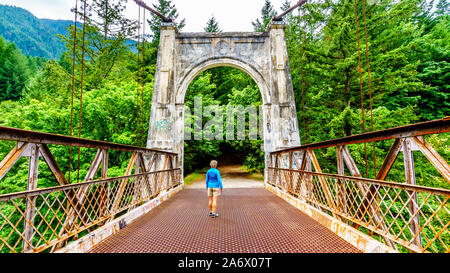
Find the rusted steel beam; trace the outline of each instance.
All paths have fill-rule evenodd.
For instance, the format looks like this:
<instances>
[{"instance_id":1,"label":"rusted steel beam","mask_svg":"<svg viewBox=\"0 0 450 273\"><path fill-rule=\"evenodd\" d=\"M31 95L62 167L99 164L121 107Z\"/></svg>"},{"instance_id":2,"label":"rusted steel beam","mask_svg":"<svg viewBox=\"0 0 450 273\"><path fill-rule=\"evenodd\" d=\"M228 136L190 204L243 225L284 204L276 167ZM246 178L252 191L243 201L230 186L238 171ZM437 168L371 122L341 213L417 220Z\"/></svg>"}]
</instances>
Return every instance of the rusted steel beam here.
<instances>
[{"instance_id":1,"label":"rusted steel beam","mask_svg":"<svg viewBox=\"0 0 450 273\"><path fill-rule=\"evenodd\" d=\"M168 168L169 156L165 155L164 162L162 168L163 170ZM162 181L167 181L167 178L169 174L165 173L163 173L161 178L160 179L164 180ZM168 183L166 182L165 182L166 184Z\"/></svg>"},{"instance_id":2,"label":"rusted steel beam","mask_svg":"<svg viewBox=\"0 0 450 273\"><path fill-rule=\"evenodd\" d=\"M322 186L323 192L324 190L325 195L330 207L334 209L336 211L338 210L336 205L332 197L327 184L326 179L325 179L321 176L320 175L319 180ZM316 171L316 172L321 173L322 173L322 171L318 161L313 150L308 150L307 152ZM336 217L337 216L333 213L334 216Z\"/></svg>"},{"instance_id":3,"label":"rusted steel beam","mask_svg":"<svg viewBox=\"0 0 450 273\"><path fill-rule=\"evenodd\" d=\"M0 140L26 142L40 144L48 144L68 146L100 149L120 151L149 153L156 152L164 154L176 155L176 153L136 147L128 145L111 143L102 141L91 140L47 133L38 132L6 127L0 127Z\"/></svg>"},{"instance_id":4,"label":"rusted steel beam","mask_svg":"<svg viewBox=\"0 0 450 273\"><path fill-rule=\"evenodd\" d=\"M34 226L34 220L36 213L36 208L35 204L36 200L36 196L27 198L25 214L24 222L23 243L23 252L30 252L33 248ZM28 181L27 186L27 190L33 190L37 188L38 173L39 157L39 146L34 143L31 147L31 154L29 162Z\"/></svg>"},{"instance_id":5,"label":"rusted steel beam","mask_svg":"<svg viewBox=\"0 0 450 273\"><path fill-rule=\"evenodd\" d=\"M339 145L335 148L337 148L337 171L339 175L344 175L344 166L343 151L343 147Z\"/></svg>"},{"instance_id":6,"label":"rusted steel beam","mask_svg":"<svg viewBox=\"0 0 450 273\"><path fill-rule=\"evenodd\" d=\"M358 212L360 216L365 214L361 211L364 209L370 209L373 215L374 222L384 230L387 230L386 225L383 219L380 214L379 208L376 207L373 203L376 199L377 189L378 185L370 184L370 186L357 184L364 196L361 203L362 205L358 208ZM355 177L362 177L349 151L347 146L342 147L342 146L337 145L338 155L338 175L344 175L343 164L344 166L344 161L350 171L351 175ZM384 163L377 177L377 180L384 180L392 165L397 157L399 151L401 147L402 139L396 139L393 146L392 146ZM386 237L384 237L387 244L392 248L397 249L396 245L391 240Z\"/></svg>"},{"instance_id":7,"label":"rusted steel beam","mask_svg":"<svg viewBox=\"0 0 450 273\"><path fill-rule=\"evenodd\" d=\"M109 196L110 188L110 184L104 185L104 183L101 187L100 208L100 215L103 216L106 212L106 206L107 196ZM101 179L106 179L107 177L108 165L109 155L108 150L102 150L102 158L101 175Z\"/></svg>"},{"instance_id":8,"label":"rusted steel beam","mask_svg":"<svg viewBox=\"0 0 450 273\"><path fill-rule=\"evenodd\" d=\"M62 172L53 155L46 144L39 144L40 152L45 161L47 165L58 182L60 186L69 185L69 183ZM68 201L74 203L79 205L73 207L77 210L77 214L81 215L85 214L85 210L81 207L73 191L69 191L65 193L70 201ZM53 246L52 251L53 253L54 248L63 245L61 244L57 244ZM62 234L64 229L59 233Z\"/></svg>"},{"instance_id":9,"label":"rusted steel beam","mask_svg":"<svg viewBox=\"0 0 450 273\"><path fill-rule=\"evenodd\" d=\"M342 211L346 213L347 211L346 193L344 185L344 181L342 179L338 179L337 181L338 189L338 206ZM343 147L338 145L337 147L336 145L337 155L337 171L339 175L345 175L345 169L344 171L345 165L343 155Z\"/></svg>"},{"instance_id":10,"label":"rusted steel beam","mask_svg":"<svg viewBox=\"0 0 450 273\"><path fill-rule=\"evenodd\" d=\"M301 154L301 160L299 165L299 170L305 170L306 166L307 159L307 152L305 151L304 150ZM301 188L301 183L303 180L303 174L299 174L297 180L295 188L297 193L298 191L299 190L296 190ZM295 159L298 157L294 157ZM293 169L291 168L290 168L291 170Z\"/></svg>"},{"instance_id":11,"label":"rusted steel beam","mask_svg":"<svg viewBox=\"0 0 450 273\"><path fill-rule=\"evenodd\" d=\"M81 189L74 195L70 193L68 202L70 208L67 217L64 222L62 226L60 231L59 236L62 236L66 231L70 232L71 227L78 218L82 221L85 221L87 216L88 216L86 210L83 209L83 203L89 186L79 188ZM84 180L86 182L94 179L95 175L99 168L102 162L102 150L99 149L96 154L92 163ZM55 245L55 249L62 248L65 241L62 241Z\"/></svg>"},{"instance_id":12,"label":"rusted steel beam","mask_svg":"<svg viewBox=\"0 0 450 273\"><path fill-rule=\"evenodd\" d=\"M284 16L291 12L295 9L304 4L308 1L306 0L300 0L299 2L285 11L281 14L277 16L276 16L272 19L275 21L281 21Z\"/></svg>"},{"instance_id":13,"label":"rusted steel beam","mask_svg":"<svg viewBox=\"0 0 450 273\"><path fill-rule=\"evenodd\" d=\"M153 13L159 17L165 22L167 22L169 23L173 21L172 19L168 18L162 14L146 5L143 1L139 0L134 0L135 3L145 9Z\"/></svg>"},{"instance_id":14,"label":"rusted steel beam","mask_svg":"<svg viewBox=\"0 0 450 273\"><path fill-rule=\"evenodd\" d=\"M420 136L450 132L450 119L445 118L445 119L431 121L410 125L372 132L356 135L321 142L304 145L272 152L271 154L286 153L293 151L299 151L309 149L315 149L326 148L341 145L345 145L363 143L400 138Z\"/></svg>"},{"instance_id":15,"label":"rusted steel beam","mask_svg":"<svg viewBox=\"0 0 450 273\"><path fill-rule=\"evenodd\" d=\"M114 212L118 208L127 183L128 181L128 179L123 179L119 188L117 195L114 200L112 208ZM133 153L130 160L126 170L125 176L127 176L131 174L133 167L135 164L137 156L137 153ZM114 219L112 218L107 221L109 222Z\"/></svg>"},{"instance_id":16,"label":"rusted steel beam","mask_svg":"<svg viewBox=\"0 0 450 273\"><path fill-rule=\"evenodd\" d=\"M65 176L61 170L54 157L49 149L47 145L43 144L39 145L40 149L40 152L42 155L49 168L60 185L65 185L69 184Z\"/></svg>"},{"instance_id":17,"label":"rusted steel beam","mask_svg":"<svg viewBox=\"0 0 450 273\"><path fill-rule=\"evenodd\" d=\"M423 137L413 137L411 139L430 162L446 180L446 181L450 183L450 168L448 164L433 148Z\"/></svg>"},{"instance_id":18,"label":"rusted steel beam","mask_svg":"<svg viewBox=\"0 0 450 273\"><path fill-rule=\"evenodd\" d=\"M308 171L292 170L292 172L302 173L311 175L322 176L326 176L339 179L345 179L360 182L366 184L373 184L406 190L409 191L414 191L434 194L439 195L450 196L450 190L442 188L434 188L425 186L417 185L412 185L404 183L393 182L373 179L358 177L349 176L341 175L326 173L321 173ZM290 171L289 169L285 169L272 167L267 168L276 170L285 171Z\"/></svg>"},{"instance_id":19,"label":"rusted steel beam","mask_svg":"<svg viewBox=\"0 0 450 273\"><path fill-rule=\"evenodd\" d=\"M377 189L372 183L369 187L365 184L361 184L357 183L359 189L360 189L363 196L363 200L360 207L357 210L360 217L364 214L363 210L369 210L373 213L372 218L376 224L380 226L383 230L387 230L386 225L381 217L379 209L372 203L376 198ZM343 146L337 145L338 165L338 175L344 176L344 165L346 165L350 172L353 177L360 178L362 177L358 168L354 160L349 151L347 146ZM388 245L395 249L397 248L394 243L388 238L384 237ZM347 198L344 191L342 197ZM344 213L348 209L344 206ZM337 179L337 181L344 181L341 179ZM345 203L346 198L342 201Z\"/></svg>"},{"instance_id":20,"label":"rusted steel beam","mask_svg":"<svg viewBox=\"0 0 450 273\"><path fill-rule=\"evenodd\" d=\"M74 190L79 188L83 186L97 185L104 184L109 182L116 181L123 179L127 179L137 177L139 177L151 174L155 174L174 171L181 171L180 167L175 169L172 169L156 171L131 175L110 178L79 183L60 186L51 187L43 189L38 189L27 191L12 193L8 194L0 195L0 202L4 202L9 200L13 200L21 198L34 197L40 195L58 191L65 191Z\"/></svg>"},{"instance_id":21,"label":"rusted steel beam","mask_svg":"<svg viewBox=\"0 0 450 273\"><path fill-rule=\"evenodd\" d=\"M362 177L358 168L354 160L349 151L347 146L343 146L342 149L342 157L344 161L352 176L357 177Z\"/></svg>"},{"instance_id":22,"label":"rusted steel beam","mask_svg":"<svg viewBox=\"0 0 450 273\"><path fill-rule=\"evenodd\" d=\"M0 166L0 182L6 174L15 163L22 157L24 153L31 145L32 144L26 143L18 143L5 158L1 161Z\"/></svg>"},{"instance_id":23,"label":"rusted steel beam","mask_svg":"<svg viewBox=\"0 0 450 273\"><path fill-rule=\"evenodd\" d=\"M139 160L134 164L139 164L142 171L144 173L148 172L147 166L146 166L144 157L142 154L138 154L138 158ZM146 176L143 177L143 182L147 191L150 196L152 192L151 185L149 178Z\"/></svg>"},{"instance_id":24,"label":"rusted steel beam","mask_svg":"<svg viewBox=\"0 0 450 273\"><path fill-rule=\"evenodd\" d=\"M418 211L419 211L418 206L417 193L413 191L410 191L411 196L408 205L411 220L410 223L411 232L413 237L416 236L414 240L413 238L411 242L421 248L420 222ZM412 142L411 138L406 138L403 143L403 151L404 163L405 171L406 183L412 185L416 185L416 180L415 175L413 154L411 146Z\"/></svg>"},{"instance_id":25,"label":"rusted steel beam","mask_svg":"<svg viewBox=\"0 0 450 273\"><path fill-rule=\"evenodd\" d=\"M101 177L102 179L106 179L107 177L108 165L109 159L109 155L108 150L102 150L102 160L101 173Z\"/></svg>"},{"instance_id":26,"label":"rusted steel beam","mask_svg":"<svg viewBox=\"0 0 450 273\"><path fill-rule=\"evenodd\" d=\"M148 169L149 171L156 170L159 168L162 155L158 154L155 154L150 163L149 161L149 167ZM153 193L157 191L157 181L158 175L154 175L152 179L151 180L150 185Z\"/></svg>"},{"instance_id":27,"label":"rusted steel beam","mask_svg":"<svg viewBox=\"0 0 450 273\"><path fill-rule=\"evenodd\" d=\"M377 180L385 180L388 174L397 158L402 146L404 140L402 139L395 139L395 140L388 153L384 161L382 166L379 171L376 177Z\"/></svg>"}]
</instances>

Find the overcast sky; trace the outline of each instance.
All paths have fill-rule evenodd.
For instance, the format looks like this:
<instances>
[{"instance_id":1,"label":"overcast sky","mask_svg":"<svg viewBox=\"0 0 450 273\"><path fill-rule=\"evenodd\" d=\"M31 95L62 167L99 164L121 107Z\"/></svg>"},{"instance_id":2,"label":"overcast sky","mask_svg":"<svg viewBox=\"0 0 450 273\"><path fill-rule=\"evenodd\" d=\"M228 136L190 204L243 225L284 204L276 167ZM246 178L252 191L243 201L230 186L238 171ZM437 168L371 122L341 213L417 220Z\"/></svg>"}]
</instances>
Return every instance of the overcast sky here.
<instances>
[{"instance_id":1,"label":"overcast sky","mask_svg":"<svg viewBox=\"0 0 450 273\"><path fill-rule=\"evenodd\" d=\"M254 31L251 22L260 17L260 12L264 4L265 0L173 0L172 3L174 3L179 13L179 18L186 18L186 25L182 32L194 32L203 31L207 21L213 14L219 23L220 28L224 31ZM69 11L74 6L75 0L0 0L0 4L6 4L25 8L39 18L58 19L66 19L73 20L73 14ZM138 11L137 6L133 0L128 0L128 4L126 16L131 19L136 19ZM280 8L284 0L270 0L279 13ZM144 2L150 6L158 0L144 0ZM296 3L298 0L291 0L291 3Z\"/></svg>"}]
</instances>

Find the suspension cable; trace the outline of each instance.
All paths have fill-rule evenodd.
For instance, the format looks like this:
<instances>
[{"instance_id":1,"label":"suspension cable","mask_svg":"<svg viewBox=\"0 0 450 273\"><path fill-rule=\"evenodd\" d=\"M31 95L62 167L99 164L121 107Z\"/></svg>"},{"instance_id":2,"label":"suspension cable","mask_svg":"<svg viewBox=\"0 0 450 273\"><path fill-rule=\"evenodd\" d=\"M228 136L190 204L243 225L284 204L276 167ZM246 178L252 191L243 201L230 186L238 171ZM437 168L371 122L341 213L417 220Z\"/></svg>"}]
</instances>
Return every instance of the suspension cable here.
<instances>
[{"instance_id":1,"label":"suspension cable","mask_svg":"<svg viewBox=\"0 0 450 273\"><path fill-rule=\"evenodd\" d=\"M140 127L139 119L140 115L139 100L139 96L140 76L140 32L141 16L140 18L141 12L141 6L139 6L138 11L138 25L137 32L138 30L137 45L138 52L137 57L137 79L136 100L136 126L137 124L136 131L136 146L139 146L139 125Z\"/></svg>"},{"instance_id":2,"label":"suspension cable","mask_svg":"<svg viewBox=\"0 0 450 273\"><path fill-rule=\"evenodd\" d=\"M72 138L73 134L73 125L74 103L74 97L75 75L76 53L77 31L77 22L78 4L78 0L75 0L75 10L74 31L74 36L73 49L72 76L72 80L71 101L71 106L70 127L70 135ZM71 160L72 146L69 146L69 160L68 177L69 185L71 182Z\"/></svg>"},{"instance_id":3,"label":"suspension cable","mask_svg":"<svg viewBox=\"0 0 450 273\"><path fill-rule=\"evenodd\" d=\"M143 27L142 48L142 82L141 103L142 107L141 110L141 145L144 146L144 120L145 106L144 102L145 76L145 35L146 15L146 11L144 8L143 13Z\"/></svg>"},{"instance_id":4,"label":"suspension cable","mask_svg":"<svg viewBox=\"0 0 450 273\"><path fill-rule=\"evenodd\" d=\"M273 18L274 21L281 21L285 15L286 15L291 12L298 7L299 7L306 3L308 1L306 0L301 0L297 2L298 3L292 6L281 14Z\"/></svg>"},{"instance_id":5,"label":"suspension cable","mask_svg":"<svg viewBox=\"0 0 450 273\"><path fill-rule=\"evenodd\" d=\"M143 1L139 0L133 0L136 4L145 9L148 10L153 13L159 17L164 21L162 22L167 22L169 23L174 21L172 19L167 17L155 10L146 5Z\"/></svg>"},{"instance_id":6,"label":"suspension cable","mask_svg":"<svg viewBox=\"0 0 450 273\"><path fill-rule=\"evenodd\" d=\"M362 73L361 65L360 48L359 34L358 23L357 0L354 1L355 12L356 32L357 43L358 55L358 69L360 81L360 89L361 103L362 117L363 133L365 133L365 123L364 102L363 94ZM368 163L367 150L367 146L365 142L364 144L365 157L366 177L368 178Z\"/></svg>"},{"instance_id":7,"label":"suspension cable","mask_svg":"<svg viewBox=\"0 0 450 273\"><path fill-rule=\"evenodd\" d=\"M307 41L307 34L305 30L304 42L305 40L305 63L306 81L306 91L307 107L307 111L308 129L308 143L311 143L311 139L310 120L310 112L309 93L309 83L308 64L308 60Z\"/></svg>"},{"instance_id":8,"label":"suspension cable","mask_svg":"<svg viewBox=\"0 0 450 273\"><path fill-rule=\"evenodd\" d=\"M83 89L84 71L85 51L85 43L86 23L86 6L87 0L84 0L83 17L83 25L82 46L82 57L81 78L80 99L79 125L79 130L78 137L81 138L82 121L82 117ZM77 182L79 182L80 166L80 147L78 147L78 165L77 178Z\"/></svg>"},{"instance_id":9,"label":"suspension cable","mask_svg":"<svg viewBox=\"0 0 450 273\"><path fill-rule=\"evenodd\" d=\"M304 87L303 68L303 48L302 50L303 45L302 41L301 24L301 10L300 6L298 10L299 12L299 37L300 47L299 45L300 53L300 66L301 76L302 104L302 109L303 129L303 138L305 142L306 140L306 134L305 115L304 95Z\"/></svg>"},{"instance_id":10,"label":"suspension cable","mask_svg":"<svg viewBox=\"0 0 450 273\"><path fill-rule=\"evenodd\" d=\"M366 2L367 1L363 0L364 24L365 28L365 33L366 53L367 62L368 78L368 85L370 104L371 125L371 129L373 133L374 130L373 117L373 108L372 99L371 82L370 65L369 56L368 37L367 33L366 12ZM375 140L373 143L373 156L374 168L374 172L375 178L377 175L376 154L375 149Z\"/></svg>"}]
</instances>

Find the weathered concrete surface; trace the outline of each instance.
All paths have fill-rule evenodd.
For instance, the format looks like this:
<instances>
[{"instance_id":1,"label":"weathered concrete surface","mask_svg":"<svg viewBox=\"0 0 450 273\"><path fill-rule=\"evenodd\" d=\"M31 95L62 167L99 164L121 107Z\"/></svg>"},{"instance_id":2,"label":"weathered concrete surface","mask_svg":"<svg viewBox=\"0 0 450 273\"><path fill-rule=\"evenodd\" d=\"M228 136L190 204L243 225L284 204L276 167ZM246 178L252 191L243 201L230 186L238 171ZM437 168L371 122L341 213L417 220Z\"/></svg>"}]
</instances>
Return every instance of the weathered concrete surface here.
<instances>
[{"instance_id":1,"label":"weathered concrete surface","mask_svg":"<svg viewBox=\"0 0 450 273\"><path fill-rule=\"evenodd\" d=\"M184 137L184 116L185 108L184 104L186 92L191 82L202 72L208 69L219 66L228 66L237 68L245 72L253 78L261 91L263 102L263 121L260 129L264 136L264 150L266 154L266 164L269 159L268 154L272 151L283 148L300 145L300 141L297 117L284 30L285 26L281 23L272 23L265 33L180 33L173 24L168 23L161 26L161 36L156 69L147 147L160 149L180 153L178 160L178 166L183 166Z\"/></svg>"}]
</instances>

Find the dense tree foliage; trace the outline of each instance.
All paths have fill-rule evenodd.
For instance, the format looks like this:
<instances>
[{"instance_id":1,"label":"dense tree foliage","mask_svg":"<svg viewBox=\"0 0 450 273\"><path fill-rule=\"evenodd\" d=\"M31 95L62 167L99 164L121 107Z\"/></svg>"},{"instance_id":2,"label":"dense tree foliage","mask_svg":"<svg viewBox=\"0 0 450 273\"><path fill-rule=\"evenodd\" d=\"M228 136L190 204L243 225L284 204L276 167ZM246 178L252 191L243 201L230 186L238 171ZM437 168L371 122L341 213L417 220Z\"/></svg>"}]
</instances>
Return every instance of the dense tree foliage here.
<instances>
[{"instance_id":1,"label":"dense tree foliage","mask_svg":"<svg viewBox=\"0 0 450 273\"><path fill-rule=\"evenodd\" d=\"M366 1L367 41L369 53L374 130L378 130L417 122L442 118L450 114L449 87L449 33L450 25L447 1L442 0L430 5L430 1L413 0L401 1ZM358 47L356 35L354 0L318 0L309 2L300 9L300 20L296 11L285 17L287 43L302 143L321 141L362 132ZM130 44L130 39L135 39L136 23L123 18L123 1L106 1L96 0L89 7L89 17L97 20L87 20L86 31L82 137L134 145L136 137L136 88L138 80L145 83L145 119L147 127L151 105L151 97L159 39L160 17L147 17L151 32L146 38L145 51L141 42L139 53L145 52L145 77L139 76L137 49ZM69 135L70 108L72 85L72 58L75 29L72 25L65 33L59 32L65 50L59 59L42 62L38 59L24 56L14 44L0 40L0 125ZM247 74L234 68L219 67L202 72L190 85L185 103L192 108L195 95L202 97L204 106L217 104L224 108L228 105L261 105L261 95L257 86ZM229 141L225 140L213 141L186 141L185 173L205 166L211 157L219 157L228 152L243 156L235 160L242 161L250 170L261 171L264 167L261 140ZM363 1L357 4L364 105L367 130L371 130L370 112ZM430 165L418 158L416 168L418 182L426 185L448 187ZM79 111L82 50L82 24L77 29L77 44L75 52L75 112ZM6 192L23 187L26 179L26 162L21 162L2 183L0 191ZM277 9L267 0L261 11L261 17L253 21L254 31L265 31L272 17L277 14ZM170 0L159 0L154 6L158 11L175 20L180 30L186 21L178 19L176 6ZM335 149L326 149L316 154L323 163L324 171L335 172ZM444 158L449 158L448 135L430 137L429 140ZM364 169L364 149L362 145L353 145L351 150L360 169ZM389 148L389 143L377 143L376 149L378 167ZM205 31L220 31L219 23L213 16L205 27ZM401 168L391 171L390 179L402 181L403 174ZM67 160L67 150L62 149L54 152L60 160ZM0 144L0 156L5 156L11 144ZM23 31L24 36L36 32L32 25ZM278 10L286 10L291 4L286 0ZM89 154L82 157L82 166L89 163ZM0 23L9 20L7 16L0 13ZM113 158L112 163L122 164L121 158ZM62 162L62 168L67 171L68 162ZM209 120L203 119L203 125Z\"/></svg>"},{"instance_id":2,"label":"dense tree foliage","mask_svg":"<svg viewBox=\"0 0 450 273\"><path fill-rule=\"evenodd\" d=\"M33 73L37 72L43 61L43 59L36 57L27 57L23 55L14 43L7 43L0 35L0 101L9 100L16 100L20 98Z\"/></svg>"},{"instance_id":3,"label":"dense tree foliage","mask_svg":"<svg viewBox=\"0 0 450 273\"><path fill-rule=\"evenodd\" d=\"M448 76L449 45L448 30L448 12L430 8L428 1L397 1L381 0L374 3L366 0L367 40L370 69L374 131L429 120L439 119L449 115L448 99L449 89L445 83ZM325 1L310 2L301 8L301 21L296 17L291 17L287 23L287 40L299 121L303 143L322 141L333 138L362 133L362 120L357 38L354 1ZM363 1L357 1L357 7L361 62L361 70L366 126L366 132L371 130L368 77ZM425 172L419 171L418 179L419 183L437 183L444 187L448 187L434 170L423 160L416 160L416 170L425 170L430 172L428 178ZM324 165L325 171L336 172L334 148L319 152L318 157L329 163ZM365 169L364 164L364 145L352 145L351 149L361 170ZM443 135L436 138L436 147L444 157L448 157L448 135ZM376 143L377 166L381 165L390 143ZM405 176L399 171L393 171L388 179L403 181ZM373 168L369 168L369 177L374 177ZM373 152L369 148L369 156ZM374 164L370 160L369 167Z\"/></svg>"},{"instance_id":4,"label":"dense tree foliage","mask_svg":"<svg viewBox=\"0 0 450 273\"><path fill-rule=\"evenodd\" d=\"M65 50L64 43L56 36L59 34L63 35L67 34L66 28L73 22L66 20L61 20L39 19L26 10L14 6L0 5L0 35L4 37L7 41L14 42L21 51L26 55L48 58L58 59Z\"/></svg>"},{"instance_id":5,"label":"dense tree foliage","mask_svg":"<svg viewBox=\"0 0 450 273\"><path fill-rule=\"evenodd\" d=\"M193 110L195 97L202 99L202 107L205 108L211 105L219 105L222 109L222 111L225 115L227 106L244 106L253 105L257 107L262 104L261 94L255 82L245 73L235 68L227 67L218 67L206 71L199 75L191 84L186 95L186 105ZM248 137L245 141L239 140L227 140L224 136L222 140L205 140L199 141L193 140L185 142L185 150L186 154L185 163L185 167L187 172L191 171L197 168L203 168L213 158L217 158L224 154L234 153L240 156L235 158L235 163L244 163L250 170L257 171L261 171L264 167L263 163L264 159L261 148L262 140L249 140ZM210 119L194 115L196 113L191 113L192 124L197 119L202 119L202 129ZM246 129L248 132L248 114L246 120ZM223 125L224 131L227 125L225 120ZM237 120L235 119L235 129Z\"/></svg>"},{"instance_id":6,"label":"dense tree foliage","mask_svg":"<svg viewBox=\"0 0 450 273\"><path fill-rule=\"evenodd\" d=\"M271 0L266 0L263 7L261 11L261 18L256 19L256 21L252 22L255 31L259 32L263 32L266 30L267 26L273 17L277 15L277 13L270 1Z\"/></svg>"}]
</instances>

